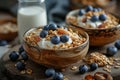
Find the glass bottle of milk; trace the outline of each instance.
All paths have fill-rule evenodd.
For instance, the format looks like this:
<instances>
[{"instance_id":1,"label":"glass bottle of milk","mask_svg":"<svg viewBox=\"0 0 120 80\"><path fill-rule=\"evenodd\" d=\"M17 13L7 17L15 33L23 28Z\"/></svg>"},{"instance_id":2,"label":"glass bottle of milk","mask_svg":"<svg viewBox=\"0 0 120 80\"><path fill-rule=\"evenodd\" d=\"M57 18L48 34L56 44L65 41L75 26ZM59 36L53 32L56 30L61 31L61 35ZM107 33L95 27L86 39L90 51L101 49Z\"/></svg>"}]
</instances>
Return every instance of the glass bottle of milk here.
<instances>
[{"instance_id":1,"label":"glass bottle of milk","mask_svg":"<svg viewBox=\"0 0 120 80\"><path fill-rule=\"evenodd\" d=\"M18 0L19 2L18 17L18 21L17 19L18 23L19 31L19 36L20 42L22 42L24 33L31 28L36 27L43 26L47 24L47 18L46 13L45 0Z\"/></svg>"}]
</instances>

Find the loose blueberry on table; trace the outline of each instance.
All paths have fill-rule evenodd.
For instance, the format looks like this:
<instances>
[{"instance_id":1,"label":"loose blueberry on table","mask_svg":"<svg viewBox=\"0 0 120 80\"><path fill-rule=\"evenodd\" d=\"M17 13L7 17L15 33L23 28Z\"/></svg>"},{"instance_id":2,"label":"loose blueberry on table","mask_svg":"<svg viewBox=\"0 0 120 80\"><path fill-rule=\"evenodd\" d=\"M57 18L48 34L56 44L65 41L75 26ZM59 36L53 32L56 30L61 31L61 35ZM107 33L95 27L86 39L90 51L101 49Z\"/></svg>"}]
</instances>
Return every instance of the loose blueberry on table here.
<instances>
[{"instance_id":1,"label":"loose blueberry on table","mask_svg":"<svg viewBox=\"0 0 120 80\"><path fill-rule=\"evenodd\" d=\"M20 55L24 50L23 46L21 45L19 48L18 52L19 52Z\"/></svg>"},{"instance_id":2,"label":"loose blueberry on table","mask_svg":"<svg viewBox=\"0 0 120 80\"><path fill-rule=\"evenodd\" d=\"M111 46L107 48L106 56L110 57L115 55L118 51L118 49L116 47L112 46Z\"/></svg>"},{"instance_id":3,"label":"loose blueberry on table","mask_svg":"<svg viewBox=\"0 0 120 80\"><path fill-rule=\"evenodd\" d=\"M120 49L120 40L119 40L115 42L115 47L118 49Z\"/></svg>"},{"instance_id":4,"label":"loose blueberry on table","mask_svg":"<svg viewBox=\"0 0 120 80\"><path fill-rule=\"evenodd\" d=\"M48 77L53 77L55 74L55 70L52 68L48 69L45 71L45 76Z\"/></svg>"},{"instance_id":5,"label":"loose blueberry on table","mask_svg":"<svg viewBox=\"0 0 120 80\"><path fill-rule=\"evenodd\" d=\"M24 50L21 54L22 59L26 61L27 59L28 61L28 57L25 51Z\"/></svg>"},{"instance_id":6,"label":"loose blueberry on table","mask_svg":"<svg viewBox=\"0 0 120 80\"><path fill-rule=\"evenodd\" d=\"M12 61L16 61L19 57L18 53L16 51L12 51L9 55L10 60Z\"/></svg>"},{"instance_id":7,"label":"loose blueberry on table","mask_svg":"<svg viewBox=\"0 0 120 80\"><path fill-rule=\"evenodd\" d=\"M90 70L93 71L97 69L98 68L98 64L96 63L92 63L90 66Z\"/></svg>"},{"instance_id":8,"label":"loose blueberry on table","mask_svg":"<svg viewBox=\"0 0 120 80\"><path fill-rule=\"evenodd\" d=\"M25 69L25 64L22 62L20 61L16 63L16 65L17 69L21 71Z\"/></svg>"},{"instance_id":9,"label":"loose blueberry on table","mask_svg":"<svg viewBox=\"0 0 120 80\"><path fill-rule=\"evenodd\" d=\"M79 73L82 74L86 73L88 71L88 67L85 65L83 65L79 67Z\"/></svg>"},{"instance_id":10,"label":"loose blueberry on table","mask_svg":"<svg viewBox=\"0 0 120 80\"><path fill-rule=\"evenodd\" d=\"M57 71L53 77L53 80L63 80L64 77L62 73L58 72Z\"/></svg>"}]
</instances>

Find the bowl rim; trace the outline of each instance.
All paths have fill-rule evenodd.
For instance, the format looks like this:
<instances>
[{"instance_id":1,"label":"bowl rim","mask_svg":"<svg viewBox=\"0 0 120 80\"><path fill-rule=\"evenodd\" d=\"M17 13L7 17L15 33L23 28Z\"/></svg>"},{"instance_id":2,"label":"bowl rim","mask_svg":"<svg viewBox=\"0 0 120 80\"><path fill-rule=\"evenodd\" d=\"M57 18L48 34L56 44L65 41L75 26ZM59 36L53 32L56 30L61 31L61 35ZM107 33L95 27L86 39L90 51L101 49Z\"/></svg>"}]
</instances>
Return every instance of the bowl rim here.
<instances>
[{"instance_id":1,"label":"bowl rim","mask_svg":"<svg viewBox=\"0 0 120 80\"><path fill-rule=\"evenodd\" d=\"M38 45L36 46L32 46L26 42L25 38L25 35L27 35L29 31L30 32L32 30L38 29L43 27L36 27L38 28L35 27L33 28L32 28L26 31L23 36L23 42L25 42L25 44L26 44L32 47L37 47L37 49L39 49L40 51L40 49L44 50L48 50L55 51L53 50L58 51L64 51L73 49L77 48L81 46L85 46L87 43L89 46L89 37L88 33L81 29L81 30L85 36L86 37L86 41L78 46L70 48L64 49L59 49L61 48L57 49L45 48L39 47Z\"/></svg>"},{"instance_id":2,"label":"bowl rim","mask_svg":"<svg viewBox=\"0 0 120 80\"><path fill-rule=\"evenodd\" d=\"M77 10L73 10L68 13L66 17L66 22L69 26L70 25L80 28L88 30L94 30L92 31L96 30L100 31L98 30L107 30L111 29L118 28L120 27L120 19L118 17L119 21L119 24L114 27L106 28L89 28L83 27L76 25L73 24L67 21L68 17L74 14L79 13L77 12L81 9L75 9ZM115 14L114 16L116 17ZM108 14L108 13L107 12L107 14ZM112 13L112 15L113 15L113 14Z\"/></svg>"}]
</instances>

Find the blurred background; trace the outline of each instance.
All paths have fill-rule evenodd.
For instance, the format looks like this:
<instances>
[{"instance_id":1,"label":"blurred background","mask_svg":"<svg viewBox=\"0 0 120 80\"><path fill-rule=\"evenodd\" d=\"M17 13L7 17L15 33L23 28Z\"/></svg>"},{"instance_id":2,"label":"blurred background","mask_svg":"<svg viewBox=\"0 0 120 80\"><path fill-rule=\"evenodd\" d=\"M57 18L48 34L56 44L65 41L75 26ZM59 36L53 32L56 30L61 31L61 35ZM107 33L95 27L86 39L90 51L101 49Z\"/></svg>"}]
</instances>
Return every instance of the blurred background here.
<instances>
[{"instance_id":1,"label":"blurred background","mask_svg":"<svg viewBox=\"0 0 120 80\"><path fill-rule=\"evenodd\" d=\"M46 0L46 4L48 19L49 22L53 22L60 23L64 22L65 17L68 12L72 9L78 9L87 5L91 5L104 8L105 9L110 12L114 13L114 14L118 15L119 10L118 8L120 7L116 6L120 4L120 0ZM16 17L17 15L17 9L18 3L17 5L18 1L16 0L0 0L0 17L1 15L0 19L8 17ZM8 16L11 15L13 16ZM116 12L117 10L117 14Z\"/></svg>"}]
</instances>

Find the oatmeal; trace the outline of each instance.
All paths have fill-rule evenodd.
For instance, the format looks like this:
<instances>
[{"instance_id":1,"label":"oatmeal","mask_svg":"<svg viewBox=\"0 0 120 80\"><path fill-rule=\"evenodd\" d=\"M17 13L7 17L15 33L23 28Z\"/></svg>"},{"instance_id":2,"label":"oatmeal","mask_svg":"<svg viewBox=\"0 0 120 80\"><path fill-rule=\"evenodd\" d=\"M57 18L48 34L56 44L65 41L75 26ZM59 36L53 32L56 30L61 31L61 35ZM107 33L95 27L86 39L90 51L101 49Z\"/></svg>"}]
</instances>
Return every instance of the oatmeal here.
<instances>
[{"instance_id":1,"label":"oatmeal","mask_svg":"<svg viewBox=\"0 0 120 80\"><path fill-rule=\"evenodd\" d=\"M13 32L17 32L18 30L18 28L16 24L9 22L5 23L0 25L0 33L6 33Z\"/></svg>"},{"instance_id":2,"label":"oatmeal","mask_svg":"<svg viewBox=\"0 0 120 80\"><path fill-rule=\"evenodd\" d=\"M119 19L118 19L114 16L110 14L109 14L102 9L100 8L95 8L91 6L88 6L84 9L80 9L79 11L75 11L77 12L73 14L72 15L67 17L67 21L71 24L82 27L87 28L109 28L117 26L119 23Z\"/></svg>"},{"instance_id":3,"label":"oatmeal","mask_svg":"<svg viewBox=\"0 0 120 80\"><path fill-rule=\"evenodd\" d=\"M30 44L34 46L34 45L38 45L39 47L49 49L47 48L54 49L63 49L70 48L78 46L82 44L86 41L86 38L81 35L78 35L76 31L75 33L72 29L61 27L63 26L58 26L55 24L50 24L48 25L47 25L42 28L34 29L30 31L28 31L25 35L25 41Z\"/></svg>"}]
</instances>

